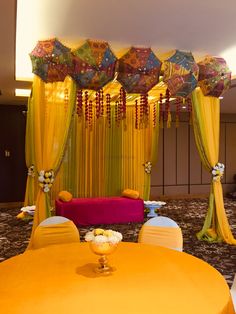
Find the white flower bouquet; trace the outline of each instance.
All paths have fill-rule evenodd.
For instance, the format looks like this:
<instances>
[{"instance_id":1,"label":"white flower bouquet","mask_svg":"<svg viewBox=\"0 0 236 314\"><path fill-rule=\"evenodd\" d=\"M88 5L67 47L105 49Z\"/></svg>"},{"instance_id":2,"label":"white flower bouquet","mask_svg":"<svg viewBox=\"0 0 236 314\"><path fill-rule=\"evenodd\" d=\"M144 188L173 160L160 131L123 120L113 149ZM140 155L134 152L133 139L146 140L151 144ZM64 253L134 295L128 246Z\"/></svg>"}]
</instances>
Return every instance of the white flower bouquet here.
<instances>
[{"instance_id":1,"label":"white flower bouquet","mask_svg":"<svg viewBox=\"0 0 236 314\"><path fill-rule=\"evenodd\" d=\"M220 180L223 176L224 172L224 168L225 168L224 164L220 163L218 163L213 167L212 172L213 180L216 181L220 181Z\"/></svg>"},{"instance_id":2,"label":"white flower bouquet","mask_svg":"<svg viewBox=\"0 0 236 314\"><path fill-rule=\"evenodd\" d=\"M97 243L95 244L103 243L107 243L116 244L123 240L121 239L123 238L121 233L116 231L110 230L105 230L100 228L96 228L98 229L95 229L86 233L85 237L85 241L90 242Z\"/></svg>"}]
</instances>

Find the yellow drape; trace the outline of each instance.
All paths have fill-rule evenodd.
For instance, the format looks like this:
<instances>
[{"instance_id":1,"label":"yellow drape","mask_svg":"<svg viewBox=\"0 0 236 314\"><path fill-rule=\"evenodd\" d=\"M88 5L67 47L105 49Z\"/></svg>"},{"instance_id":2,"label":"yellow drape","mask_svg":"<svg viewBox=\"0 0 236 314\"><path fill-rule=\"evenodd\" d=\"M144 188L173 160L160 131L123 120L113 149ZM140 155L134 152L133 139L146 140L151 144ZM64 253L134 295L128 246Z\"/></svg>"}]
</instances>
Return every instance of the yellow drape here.
<instances>
[{"instance_id":1,"label":"yellow drape","mask_svg":"<svg viewBox=\"0 0 236 314\"><path fill-rule=\"evenodd\" d=\"M75 84L71 78L67 77L64 82L50 83L46 84L39 78L35 75L33 85L32 96L30 100L30 106L33 111L31 116L33 143L34 141L34 150L35 166L37 174L42 170L47 171L51 170L56 173L62 160L66 144L72 115L74 109L76 89ZM50 211L51 207L50 202L50 192L46 193L40 188L38 191L36 201L36 211L34 216L34 220L32 234L39 223L46 218L50 216ZM31 245L30 241L29 248Z\"/></svg>"},{"instance_id":2,"label":"yellow drape","mask_svg":"<svg viewBox=\"0 0 236 314\"><path fill-rule=\"evenodd\" d=\"M219 99L214 97L205 97L199 87L192 92L193 112L193 124L195 139L200 157L205 169L211 172L213 167L217 164L219 153L219 138L220 116L220 106ZM220 180L218 181L212 180L211 186L211 190L209 198L209 207L202 230L197 235L199 239L203 239L209 241L224 241L230 244L236 244L236 240L233 236L230 229L224 207L222 188Z\"/></svg>"}]
</instances>

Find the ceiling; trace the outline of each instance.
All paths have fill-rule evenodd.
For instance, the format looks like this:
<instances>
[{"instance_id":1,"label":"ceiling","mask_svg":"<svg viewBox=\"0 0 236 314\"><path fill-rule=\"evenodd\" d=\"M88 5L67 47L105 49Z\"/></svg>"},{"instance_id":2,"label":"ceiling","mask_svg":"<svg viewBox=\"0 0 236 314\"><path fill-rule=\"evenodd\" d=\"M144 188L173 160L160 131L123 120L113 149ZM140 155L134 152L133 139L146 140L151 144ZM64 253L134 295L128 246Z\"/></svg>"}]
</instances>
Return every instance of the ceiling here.
<instances>
[{"instance_id":1,"label":"ceiling","mask_svg":"<svg viewBox=\"0 0 236 314\"><path fill-rule=\"evenodd\" d=\"M235 60L236 58L236 38L235 34L236 24L235 14L236 10L236 0L223 1L209 0L178 0L148 0L144 1L132 0L101 0L97 1L75 0L60 1L56 0L18 0L18 6L24 6L24 11L27 13L24 18L24 26L21 30L21 39L18 35L21 45L17 52L21 52L25 61L30 62L28 54L34 47L37 41L49 38L56 37L63 43L72 48L78 47L82 40L88 38L105 40L109 42L114 52L118 56L131 46L151 46L157 56L176 48L181 50L192 51L197 61L207 54L226 57L226 50L235 47ZM0 98L0 104L26 104L28 99L21 97L14 97L14 88L29 88L32 83L25 81L15 81L16 15L16 0L1 1L0 13L1 14L0 23L1 44L0 51L0 87L2 94ZM236 112L236 88L232 88L224 94L224 98L221 102L221 112L230 113ZM236 82L233 81L232 87L236 86ZM230 70L236 72L236 67ZM18 24L22 21L18 17Z\"/></svg>"}]
</instances>

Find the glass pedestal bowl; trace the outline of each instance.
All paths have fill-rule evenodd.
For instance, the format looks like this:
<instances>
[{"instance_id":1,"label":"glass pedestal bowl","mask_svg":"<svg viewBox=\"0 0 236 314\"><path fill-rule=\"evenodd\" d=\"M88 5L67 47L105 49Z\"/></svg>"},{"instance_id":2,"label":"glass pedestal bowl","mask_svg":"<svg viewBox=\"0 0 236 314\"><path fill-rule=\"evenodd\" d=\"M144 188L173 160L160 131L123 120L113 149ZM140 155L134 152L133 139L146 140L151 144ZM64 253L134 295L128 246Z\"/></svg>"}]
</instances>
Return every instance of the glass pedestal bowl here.
<instances>
[{"instance_id":1,"label":"glass pedestal bowl","mask_svg":"<svg viewBox=\"0 0 236 314\"><path fill-rule=\"evenodd\" d=\"M116 249L118 245L118 243L113 243L107 242L99 243L92 241L88 244L90 244L90 248L94 254L99 255L100 257L98 261L99 261L99 265L93 270L97 273L108 275L116 269L107 264L109 263L108 262L107 255L109 255L113 253Z\"/></svg>"}]
</instances>

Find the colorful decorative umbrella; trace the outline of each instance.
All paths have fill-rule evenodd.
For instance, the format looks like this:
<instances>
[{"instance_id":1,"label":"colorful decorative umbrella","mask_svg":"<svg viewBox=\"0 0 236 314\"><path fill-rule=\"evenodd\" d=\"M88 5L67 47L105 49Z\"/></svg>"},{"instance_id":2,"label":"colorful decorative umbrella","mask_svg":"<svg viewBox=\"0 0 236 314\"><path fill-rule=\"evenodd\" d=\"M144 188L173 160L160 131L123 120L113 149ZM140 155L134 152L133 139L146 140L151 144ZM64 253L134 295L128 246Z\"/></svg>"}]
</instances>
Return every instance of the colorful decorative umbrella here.
<instances>
[{"instance_id":1,"label":"colorful decorative umbrella","mask_svg":"<svg viewBox=\"0 0 236 314\"><path fill-rule=\"evenodd\" d=\"M104 41L99 41L87 40L83 45L73 52L73 56L74 70L72 76L77 83L80 88L84 88L88 89L99 90L114 78L115 74L117 59L111 50L108 43Z\"/></svg>"},{"instance_id":2,"label":"colorful decorative umbrella","mask_svg":"<svg viewBox=\"0 0 236 314\"><path fill-rule=\"evenodd\" d=\"M55 38L43 41L39 41L34 49L30 54L32 65L32 72L39 76L43 81L48 82L64 81L66 76L71 73L73 64L70 49L66 47L60 42Z\"/></svg>"},{"instance_id":3,"label":"colorful decorative umbrella","mask_svg":"<svg viewBox=\"0 0 236 314\"><path fill-rule=\"evenodd\" d=\"M168 59L164 61L163 81L166 83L170 92L171 96L175 96L186 97L196 88L198 80L198 75L199 71L198 66L195 61L191 52L185 52L176 50L174 54Z\"/></svg>"},{"instance_id":4,"label":"colorful decorative umbrella","mask_svg":"<svg viewBox=\"0 0 236 314\"><path fill-rule=\"evenodd\" d=\"M128 93L146 93L154 86L158 83L161 66L161 62L155 55L150 48L137 48L131 47L129 51L121 58L119 60L119 64L118 75L117 79Z\"/></svg>"},{"instance_id":5,"label":"colorful decorative umbrella","mask_svg":"<svg viewBox=\"0 0 236 314\"><path fill-rule=\"evenodd\" d=\"M198 63L199 69L199 80L198 84L202 90L203 94L206 96L211 96L218 97L223 94L223 92L229 88L231 83L231 72L228 67L225 60L220 57L215 57L207 56L204 60Z\"/></svg>"}]
</instances>

